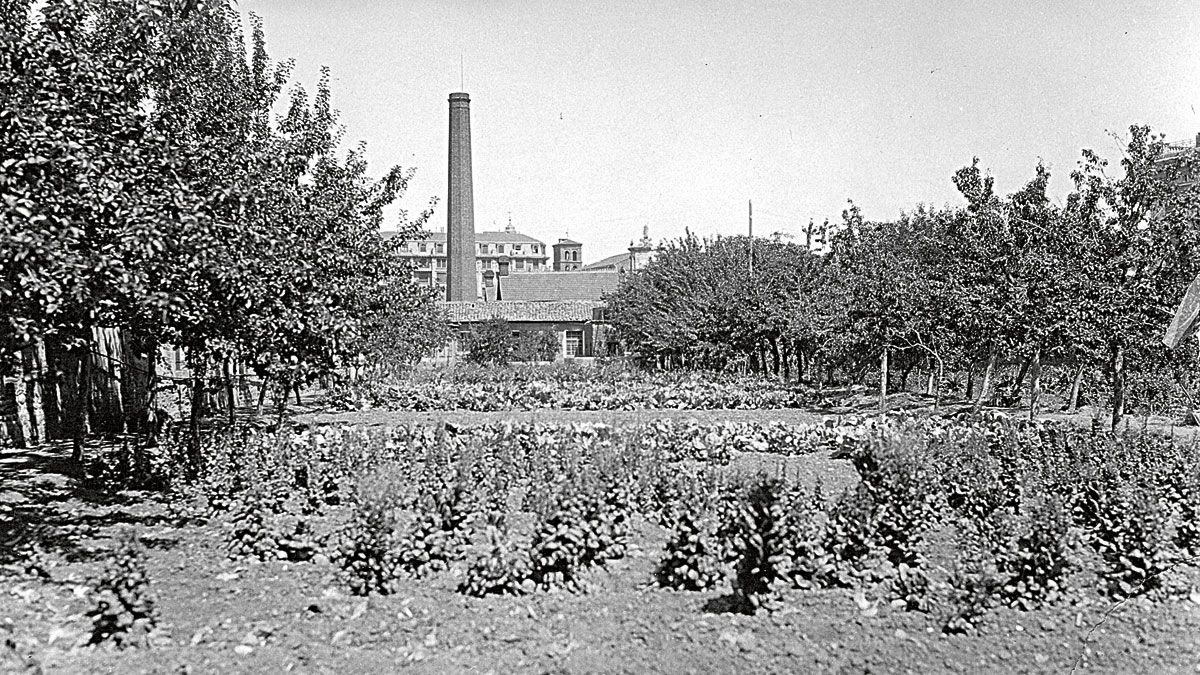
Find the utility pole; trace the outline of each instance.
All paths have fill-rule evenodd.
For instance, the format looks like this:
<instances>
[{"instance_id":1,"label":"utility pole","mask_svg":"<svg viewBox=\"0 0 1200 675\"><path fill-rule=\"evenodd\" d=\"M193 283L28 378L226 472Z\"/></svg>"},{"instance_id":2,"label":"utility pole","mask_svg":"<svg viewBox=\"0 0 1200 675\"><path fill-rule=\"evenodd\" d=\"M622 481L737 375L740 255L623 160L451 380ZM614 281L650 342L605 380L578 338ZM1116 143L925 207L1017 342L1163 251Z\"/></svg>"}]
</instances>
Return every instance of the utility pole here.
<instances>
[{"instance_id":1,"label":"utility pole","mask_svg":"<svg viewBox=\"0 0 1200 675\"><path fill-rule=\"evenodd\" d=\"M752 200L748 200L748 215L749 251L749 273L752 278L754 274L754 250L753 227L753 219Z\"/></svg>"}]
</instances>

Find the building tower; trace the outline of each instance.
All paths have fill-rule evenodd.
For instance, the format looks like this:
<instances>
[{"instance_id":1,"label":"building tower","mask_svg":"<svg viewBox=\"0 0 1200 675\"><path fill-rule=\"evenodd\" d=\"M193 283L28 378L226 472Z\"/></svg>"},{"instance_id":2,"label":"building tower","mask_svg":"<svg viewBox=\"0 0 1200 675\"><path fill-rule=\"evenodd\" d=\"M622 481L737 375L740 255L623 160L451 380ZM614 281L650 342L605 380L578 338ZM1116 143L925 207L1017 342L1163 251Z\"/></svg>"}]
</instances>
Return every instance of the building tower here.
<instances>
[{"instance_id":1,"label":"building tower","mask_svg":"<svg viewBox=\"0 0 1200 675\"><path fill-rule=\"evenodd\" d=\"M553 254L553 271L578 271L582 266L582 243L569 239L561 238L552 246Z\"/></svg>"},{"instance_id":2,"label":"building tower","mask_svg":"<svg viewBox=\"0 0 1200 675\"><path fill-rule=\"evenodd\" d=\"M449 156L447 209L448 217L447 240L447 300L475 302L478 298L475 234L473 216L473 203L469 96L465 93L451 93L449 97Z\"/></svg>"}]
</instances>

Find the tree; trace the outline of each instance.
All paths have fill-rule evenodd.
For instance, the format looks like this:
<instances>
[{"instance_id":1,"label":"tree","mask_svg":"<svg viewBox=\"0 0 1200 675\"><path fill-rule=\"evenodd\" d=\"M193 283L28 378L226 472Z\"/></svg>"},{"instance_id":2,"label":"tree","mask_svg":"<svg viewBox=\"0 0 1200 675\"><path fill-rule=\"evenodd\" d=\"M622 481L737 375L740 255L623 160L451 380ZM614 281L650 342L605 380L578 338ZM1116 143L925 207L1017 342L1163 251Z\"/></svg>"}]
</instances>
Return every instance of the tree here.
<instances>
[{"instance_id":1,"label":"tree","mask_svg":"<svg viewBox=\"0 0 1200 675\"><path fill-rule=\"evenodd\" d=\"M496 317L472 326L467 334L466 342L467 360L473 363L506 366L513 358L516 347L516 342L513 337L511 327L508 321L500 317Z\"/></svg>"}]
</instances>

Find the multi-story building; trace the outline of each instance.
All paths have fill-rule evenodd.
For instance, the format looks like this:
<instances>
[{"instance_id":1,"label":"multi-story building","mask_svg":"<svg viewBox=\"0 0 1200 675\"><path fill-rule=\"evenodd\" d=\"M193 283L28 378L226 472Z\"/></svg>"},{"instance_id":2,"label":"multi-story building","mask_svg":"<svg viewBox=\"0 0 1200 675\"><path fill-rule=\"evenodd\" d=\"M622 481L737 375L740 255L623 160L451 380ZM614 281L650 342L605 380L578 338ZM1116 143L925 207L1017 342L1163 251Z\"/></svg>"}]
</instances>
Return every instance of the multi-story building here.
<instances>
[{"instance_id":1,"label":"multi-story building","mask_svg":"<svg viewBox=\"0 0 1200 675\"><path fill-rule=\"evenodd\" d=\"M510 227L503 231L484 231L475 233L476 259L476 272L492 271L505 276L512 273L548 271L550 254L547 245L538 239L517 232ZM428 233L406 241L401 251L402 255L413 264L415 280L427 284L436 282L439 287L445 287L447 270L446 231ZM386 240L395 237L397 233L384 231L382 234Z\"/></svg>"}]
</instances>

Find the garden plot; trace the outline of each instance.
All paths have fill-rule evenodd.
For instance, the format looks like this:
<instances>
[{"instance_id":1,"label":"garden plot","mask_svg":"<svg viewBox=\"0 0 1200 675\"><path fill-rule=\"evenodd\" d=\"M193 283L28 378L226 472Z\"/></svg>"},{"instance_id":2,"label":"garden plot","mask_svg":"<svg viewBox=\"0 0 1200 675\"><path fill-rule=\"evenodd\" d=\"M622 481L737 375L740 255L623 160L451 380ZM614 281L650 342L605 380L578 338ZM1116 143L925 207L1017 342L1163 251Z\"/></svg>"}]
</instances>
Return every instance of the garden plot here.
<instances>
[{"instance_id":1,"label":"garden plot","mask_svg":"<svg viewBox=\"0 0 1200 675\"><path fill-rule=\"evenodd\" d=\"M28 535L21 544L39 552L9 570L0 609L11 619L5 664L36 663L49 670L143 669L357 671L411 667L420 671L604 671L989 670L1064 671L1078 663L1090 670L1191 670L1200 656L1200 607L1195 566L1196 451L1153 438L1125 438L982 419L968 424L913 420L871 425L662 422L632 425L501 423L375 428L329 425L276 434L223 435L212 438L203 480L183 484L166 453L110 463L111 471L94 471L75 498L56 502L32 498L11 508L9 517L37 515L57 537ZM174 485L154 499L120 490L130 483ZM108 623L97 621L101 599L117 609ZM129 525L138 527L139 540L121 542Z\"/></svg>"}]
</instances>

